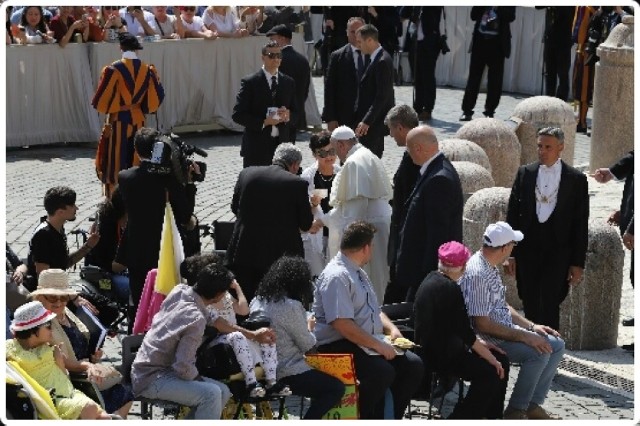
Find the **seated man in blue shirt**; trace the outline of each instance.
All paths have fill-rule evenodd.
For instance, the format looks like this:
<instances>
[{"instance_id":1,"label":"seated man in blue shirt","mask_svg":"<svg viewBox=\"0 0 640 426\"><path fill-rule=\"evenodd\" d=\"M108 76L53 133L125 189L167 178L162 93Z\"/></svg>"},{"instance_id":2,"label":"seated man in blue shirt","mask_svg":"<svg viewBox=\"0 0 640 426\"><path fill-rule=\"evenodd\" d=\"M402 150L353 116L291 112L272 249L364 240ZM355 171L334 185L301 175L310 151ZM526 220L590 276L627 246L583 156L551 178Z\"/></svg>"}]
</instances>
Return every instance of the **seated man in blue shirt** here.
<instances>
[{"instance_id":1,"label":"seated man in blue shirt","mask_svg":"<svg viewBox=\"0 0 640 426\"><path fill-rule=\"evenodd\" d=\"M395 419L401 419L411 397L422 382L424 368L421 359L409 350L398 356L394 347L379 338L383 333L389 335L392 340L402 336L398 329L380 309L378 301L367 274L362 268L371 258L375 226L363 221L356 221L345 229L338 254L327 265L318 279L315 287L313 309L316 319L315 333L319 352L330 353L353 353L356 376L359 382L359 401L360 419L383 419L384 394L389 387L393 396Z\"/></svg>"}]
</instances>

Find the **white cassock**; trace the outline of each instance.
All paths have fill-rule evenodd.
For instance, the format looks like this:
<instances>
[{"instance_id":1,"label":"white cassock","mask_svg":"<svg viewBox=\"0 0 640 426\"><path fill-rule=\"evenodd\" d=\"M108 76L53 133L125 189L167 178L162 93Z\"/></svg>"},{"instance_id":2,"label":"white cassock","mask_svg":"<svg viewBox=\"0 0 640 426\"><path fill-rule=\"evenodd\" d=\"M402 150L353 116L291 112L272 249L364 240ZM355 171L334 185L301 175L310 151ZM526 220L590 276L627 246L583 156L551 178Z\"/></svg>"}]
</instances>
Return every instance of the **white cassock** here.
<instances>
[{"instance_id":1,"label":"white cassock","mask_svg":"<svg viewBox=\"0 0 640 426\"><path fill-rule=\"evenodd\" d=\"M338 253L344 229L354 221L363 220L375 225L376 231L373 242L373 251L371 261L364 267L373 285L377 298L381 303L389 278L389 270L387 262L387 246L389 235L391 212L389 201L392 197L392 191L391 182L381 160L368 149L358 143L352 147L342 168L335 178L332 186L329 203L333 208L320 219L329 229L328 256L330 260Z\"/></svg>"}]
</instances>

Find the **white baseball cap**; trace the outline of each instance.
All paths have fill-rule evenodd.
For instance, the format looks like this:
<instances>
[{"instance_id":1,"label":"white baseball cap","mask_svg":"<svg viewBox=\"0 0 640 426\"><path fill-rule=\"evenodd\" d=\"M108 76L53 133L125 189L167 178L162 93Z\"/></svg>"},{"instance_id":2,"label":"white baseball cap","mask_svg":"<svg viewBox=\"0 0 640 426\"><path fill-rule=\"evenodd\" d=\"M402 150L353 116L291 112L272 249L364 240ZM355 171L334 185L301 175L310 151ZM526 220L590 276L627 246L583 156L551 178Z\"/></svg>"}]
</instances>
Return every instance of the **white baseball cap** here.
<instances>
[{"instance_id":1,"label":"white baseball cap","mask_svg":"<svg viewBox=\"0 0 640 426\"><path fill-rule=\"evenodd\" d=\"M350 127L346 126L340 126L333 130L331 137L332 139L341 140L346 140L355 139L356 137L355 133L354 132Z\"/></svg>"},{"instance_id":2,"label":"white baseball cap","mask_svg":"<svg viewBox=\"0 0 640 426\"><path fill-rule=\"evenodd\" d=\"M501 221L488 225L483 236L484 244L491 247L499 247L507 244L511 242L518 242L523 240L524 236L522 232L513 229L507 222Z\"/></svg>"}]
</instances>

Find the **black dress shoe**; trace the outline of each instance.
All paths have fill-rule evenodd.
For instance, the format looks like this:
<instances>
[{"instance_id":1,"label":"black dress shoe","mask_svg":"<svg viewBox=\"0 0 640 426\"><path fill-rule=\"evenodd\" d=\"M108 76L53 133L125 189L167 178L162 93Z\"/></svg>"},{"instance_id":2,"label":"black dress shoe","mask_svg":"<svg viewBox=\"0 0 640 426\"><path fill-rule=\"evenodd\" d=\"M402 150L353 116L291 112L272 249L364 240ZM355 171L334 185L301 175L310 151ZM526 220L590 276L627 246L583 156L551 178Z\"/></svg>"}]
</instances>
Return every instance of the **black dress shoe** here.
<instances>
[{"instance_id":1,"label":"black dress shoe","mask_svg":"<svg viewBox=\"0 0 640 426\"><path fill-rule=\"evenodd\" d=\"M626 344L621 346L623 350L629 351L630 352L634 352L634 343L630 344Z\"/></svg>"},{"instance_id":2,"label":"black dress shoe","mask_svg":"<svg viewBox=\"0 0 640 426\"><path fill-rule=\"evenodd\" d=\"M634 318L628 318L630 319L625 319L622 321L622 325L625 326L634 326Z\"/></svg>"},{"instance_id":3,"label":"black dress shoe","mask_svg":"<svg viewBox=\"0 0 640 426\"><path fill-rule=\"evenodd\" d=\"M464 113L460 116L459 121L471 121L472 119L472 114Z\"/></svg>"},{"instance_id":4,"label":"black dress shoe","mask_svg":"<svg viewBox=\"0 0 640 426\"><path fill-rule=\"evenodd\" d=\"M579 124L576 127L576 132L579 133L587 133L587 126L583 126Z\"/></svg>"},{"instance_id":5,"label":"black dress shoe","mask_svg":"<svg viewBox=\"0 0 640 426\"><path fill-rule=\"evenodd\" d=\"M487 118L493 118L494 116L494 112L485 112L487 111L483 112L483 115Z\"/></svg>"}]
</instances>

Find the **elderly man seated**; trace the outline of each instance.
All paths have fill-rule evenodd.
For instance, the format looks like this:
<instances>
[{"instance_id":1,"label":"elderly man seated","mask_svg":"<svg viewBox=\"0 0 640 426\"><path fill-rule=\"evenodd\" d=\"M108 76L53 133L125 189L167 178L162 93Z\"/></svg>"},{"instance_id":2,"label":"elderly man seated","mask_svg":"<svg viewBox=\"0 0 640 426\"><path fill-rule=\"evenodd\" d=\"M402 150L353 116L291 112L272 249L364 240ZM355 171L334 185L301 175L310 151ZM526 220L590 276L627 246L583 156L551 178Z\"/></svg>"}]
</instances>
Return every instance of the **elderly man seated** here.
<instances>
[{"instance_id":1,"label":"elderly man seated","mask_svg":"<svg viewBox=\"0 0 640 426\"><path fill-rule=\"evenodd\" d=\"M508 378L509 362L502 349L477 337L471 327L461 290L457 282L463 274L471 252L462 244L453 240L441 245L438 250L438 270L430 272L422 282L417 290L414 305L415 341L421 346L423 359L427 369L471 381L471 385L463 401L455 407L449 419L477 419L486 418L493 419L502 418L504 400Z\"/></svg>"}]
</instances>

